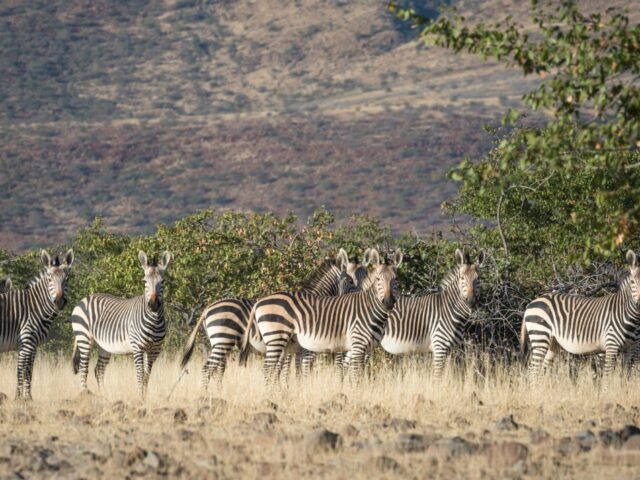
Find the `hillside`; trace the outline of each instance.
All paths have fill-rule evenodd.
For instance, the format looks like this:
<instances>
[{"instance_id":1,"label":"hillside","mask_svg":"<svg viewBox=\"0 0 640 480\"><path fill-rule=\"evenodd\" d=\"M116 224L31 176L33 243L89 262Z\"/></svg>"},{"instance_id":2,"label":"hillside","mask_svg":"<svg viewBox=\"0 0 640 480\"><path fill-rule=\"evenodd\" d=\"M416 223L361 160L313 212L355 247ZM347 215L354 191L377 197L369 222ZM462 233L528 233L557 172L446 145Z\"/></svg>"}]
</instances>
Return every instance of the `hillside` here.
<instances>
[{"instance_id":1,"label":"hillside","mask_svg":"<svg viewBox=\"0 0 640 480\"><path fill-rule=\"evenodd\" d=\"M359 1L259 1L224 2L195 0L126 2L67 0L23 2L5 1L0 7L0 192L0 247L16 251L63 241L98 214L122 233L143 232L202 208L292 211L304 217L323 204L341 220L358 213L380 216L395 229L412 229L420 233L446 227L438 206L455 192L455 184L443 178L446 170L465 156L478 157L490 147L491 138L480 127L497 123L506 107L516 105L535 79L524 81L519 74L470 57L418 46L412 33L385 10L385 2ZM528 5L506 0L458 3L462 11L480 20L507 13L524 20Z\"/></svg>"}]
</instances>

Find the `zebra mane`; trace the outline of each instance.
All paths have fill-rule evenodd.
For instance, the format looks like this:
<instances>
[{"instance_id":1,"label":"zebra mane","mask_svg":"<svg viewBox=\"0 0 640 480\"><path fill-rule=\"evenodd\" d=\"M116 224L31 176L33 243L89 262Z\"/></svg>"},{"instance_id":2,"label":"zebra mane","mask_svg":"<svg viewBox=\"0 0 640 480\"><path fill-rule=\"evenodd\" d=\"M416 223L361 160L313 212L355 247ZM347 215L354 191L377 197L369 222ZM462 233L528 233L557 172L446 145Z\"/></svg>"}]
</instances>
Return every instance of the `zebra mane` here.
<instances>
[{"instance_id":1,"label":"zebra mane","mask_svg":"<svg viewBox=\"0 0 640 480\"><path fill-rule=\"evenodd\" d=\"M304 289L312 289L320 284L325 277L331 272L333 268L337 268L336 262L332 259L328 258L324 260L324 262L309 275L303 282L301 286Z\"/></svg>"},{"instance_id":2,"label":"zebra mane","mask_svg":"<svg viewBox=\"0 0 640 480\"><path fill-rule=\"evenodd\" d=\"M45 270L41 270L37 275L29 280L26 287L27 289L32 287L38 284L44 277L46 273L46 271Z\"/></svg>"},{"instance_id":3,"label":"zebra mane","mask_svg":"<svg viewBox=\"0 0 640 480\"><path fill-rule=\"evenodd\" d=\"M456 265L450 271L445 274L440 283L438 290L440 292L447 290L448 288L457 283L460 266Z\"/></svg>"}]
</instances>

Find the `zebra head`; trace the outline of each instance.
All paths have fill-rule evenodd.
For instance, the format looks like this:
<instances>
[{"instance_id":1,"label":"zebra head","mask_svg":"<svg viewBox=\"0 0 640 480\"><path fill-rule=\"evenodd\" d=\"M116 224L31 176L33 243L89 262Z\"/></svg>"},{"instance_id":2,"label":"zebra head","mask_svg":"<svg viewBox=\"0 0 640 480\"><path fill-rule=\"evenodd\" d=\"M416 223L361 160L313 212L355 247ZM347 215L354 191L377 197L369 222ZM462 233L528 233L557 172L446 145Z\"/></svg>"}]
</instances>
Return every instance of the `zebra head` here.
<instances>
[{"instance_id":1,"label":"zebra head","mask_svg":"<svg viewBox=\"0 0 640 480\"><path fill-rule=\"evenodd\" d=\"M357 264L349 261L347 252L341 247L336 257L336 264L340 270L340 274L338 280L338 295L342 295L356 291L355 278L354 273L358 266Z\"/></svg>"},{"instance_id":2,"label":"zebra head","mask_svg":"<svg viewBox=\"0 0 640 480\"><path fill-rule=\"evenodd\" d=\"M474 306L479 295L478 280L479 269L484 261L485 255L483 250L480 251L476 262L472 262L468 253L463 253L460 249L456 249L455 254L455 260L457 268L457 284L461 296L470 307Z\"/></svg>"},{"instance_id":3,"label":"zebra head","mask_svg":"<svg viewBox=\"0 0 640 480\"><path fill-rule=\"evenodd\" d=\"M68 275L74 260L74 254L72 249L69 249L64 256L63 263L57 254L53 259L46 250L41 250L41 260L45 268L44 276L46 277L48 285L48 290L50 299L55 305L58 310L62 310L66 306L67 298L66 292Z\"/></svg>"},{"instance_id":4,"label":"zebra head","mask_svg":"<svg viewBox=\"0 0 640 480\"><path fill-rule=\"evenodd\" d=\"M5 293L11 290L12 283L11 279L9 275L6 276L0 279L0 294Z\"/></svg>"},{"instance_id":5,"label":"zebra head","mask_svg":"<svg viewBox=\"0 0 640 480\"><path fill-rule=\"evenodd\" d=\"M395 305L395 298L398 294L396 278L397 274L397 268L402 264L402 254L400 250L396 250L393 259L385 259L384 263L380 262L379 252L375 249L366 249L364 256L363 266L373 265L374 270L372 273L372 280L376 295L378 299L384 306L389 311L393 309Z\"/></svg>"},{"instance_id":6,"label":"zebra head","mask_svg":"<svg viewBox=\"0 0 640 480\"><path fill-rule=\"evenodd\" d=\"M168 251L164 251L160 263L154 258L149 262L145 251L139 251L138 257L141 265L144 271L145 295L149 308L154 312L158 312L161 308L162 302L163 276L171 261L171 255Z\"/></svg>"},{"instance_id":7,"label":"zebra head","mask_svg":"<svg viewBox=\"0 0 640 480\"><path fill-rule=\"evenodd\" d=\"M635 303L640 303L640 260L637 256L636 253L631 250L629 250L626 255L626 260L629 266L630 273L629 280L629 284L632 298Z\"/></svg>"}]
</instances>

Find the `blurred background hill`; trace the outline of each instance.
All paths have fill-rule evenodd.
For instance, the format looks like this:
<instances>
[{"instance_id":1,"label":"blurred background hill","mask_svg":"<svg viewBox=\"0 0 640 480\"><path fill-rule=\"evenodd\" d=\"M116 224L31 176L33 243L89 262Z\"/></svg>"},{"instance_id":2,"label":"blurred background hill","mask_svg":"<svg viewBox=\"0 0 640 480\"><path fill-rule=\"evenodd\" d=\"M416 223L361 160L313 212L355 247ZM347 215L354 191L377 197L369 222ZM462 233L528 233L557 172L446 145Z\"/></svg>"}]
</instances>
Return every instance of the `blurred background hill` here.
<instances>
[{"instance_id":1,"label":"blurred background hill","mask_svg":"<svg viewBox=\"0 0 640 480\"><path fill-rule=\"evenodd\" d=\"M202 208L285 212L292 211L303 218L323 204L341 221L353 214L375 215L396 229L425 233L448 226L439 205L455 194L456 185L444 177L447 170L465 156L478 157L491 147L491 138L481 126L499 124L500 116L537 81L483 60L417 44L414 32L387 12L386 2L362 0L303 1L247 0L235 2L191 0L163 1L50 0L25 2L16 0L0 3L0 248L17 251L67 240L97 215L122 233L143 233ZM510 0L453 2L469 18L485 22L508 14L526 24L529 3ZM421 13L432 14L441 2L412 2ZM585 2L586 9L598 9L598 2Z\"/></svg>"}]
</instances>

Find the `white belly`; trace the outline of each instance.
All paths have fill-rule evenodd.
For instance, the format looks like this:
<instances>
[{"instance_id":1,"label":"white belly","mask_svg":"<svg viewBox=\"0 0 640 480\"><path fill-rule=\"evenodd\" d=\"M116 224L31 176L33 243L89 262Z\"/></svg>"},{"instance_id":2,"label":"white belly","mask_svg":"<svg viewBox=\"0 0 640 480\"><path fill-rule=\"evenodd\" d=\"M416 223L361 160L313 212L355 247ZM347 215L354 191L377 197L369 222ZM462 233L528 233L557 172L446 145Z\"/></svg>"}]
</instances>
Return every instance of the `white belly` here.
<instances>
[{"instance_id":1,"label":"white belly","mask_svg":"<svg viewBox=\"0 0 640 480\"><path fill-rule=\"evenodd\" d=\"M304 349L315 352L341 352L349 350L350 346L345 338L330 339L328 338L316 338L298 334L297 337L298 342Z\"/></svg>"},{"instance_id":2,"label":"white belly","mask_svg":"<svg viewBox=\"0 0 640 480\"><path fill-rule=\"evenodd\" d=\"M384 350L393 355L400 355L418 353L426 353L431 352L431 347L430 343L417 343L404 341L400 341L386 336L381 339L380 344Z\"/></svg>"},{"instance_id":3,"label":"white belly","mask_svg":"<svg viewBox=\"0 0 640 480\"><path fill-rule=\"evenodd\" d=\"M115 355L129 354L132 353L132 348L128 342L119 342L109 343L102 341L100 342L96 342L102 349Z\"/></svg>"},{"instance_id":4,"label":"white belly","mask_svg":"<svg viewBox=\"0 0 640 480\"><path fill-rule=\"evenodd\" d=\"M574 343L568 340L557 338L556 339L559 345L568 352L576 355L596 353L596 352L603 351L603 347L601 342L588 342Z\"/></svg>"}]
</instances>

